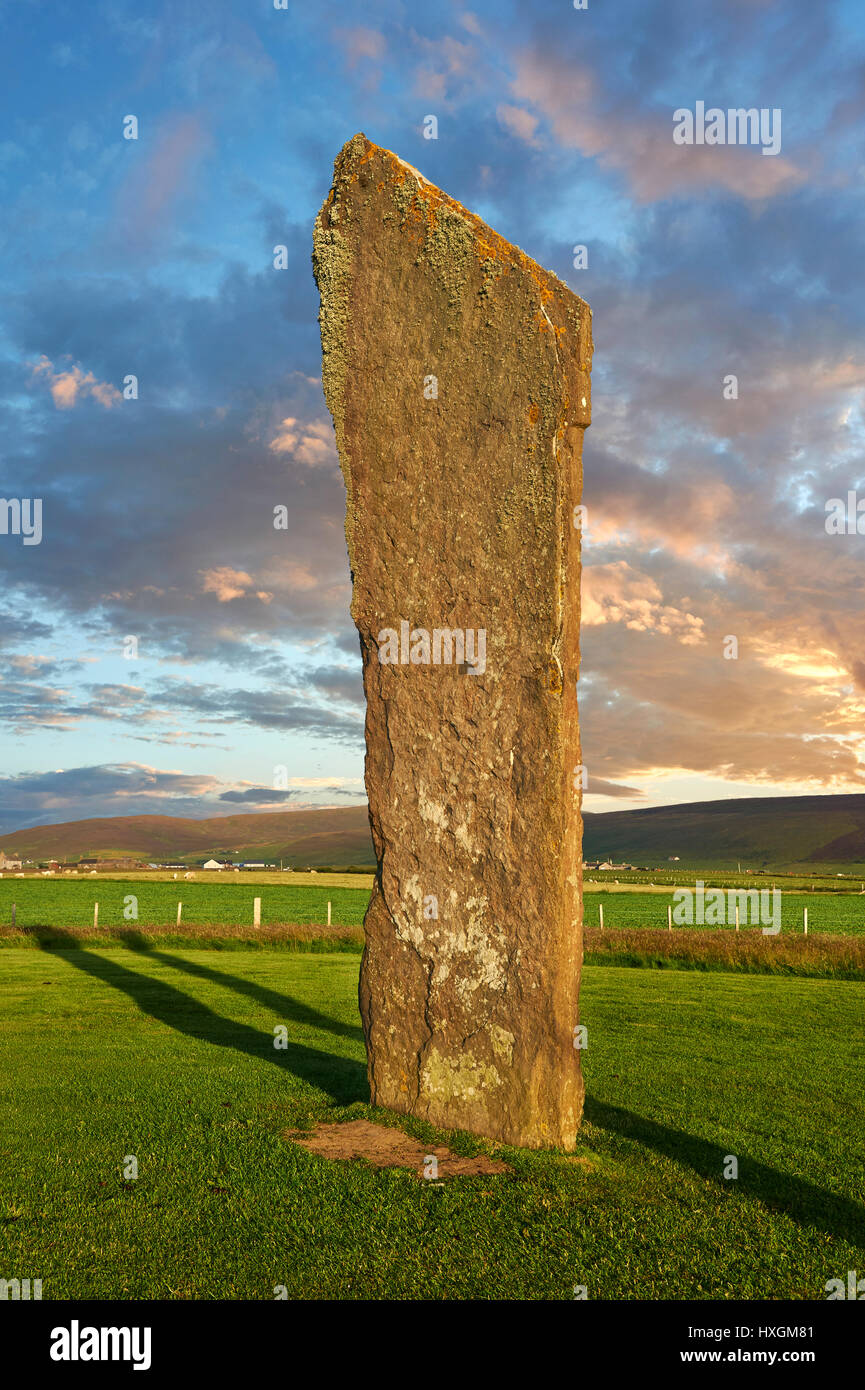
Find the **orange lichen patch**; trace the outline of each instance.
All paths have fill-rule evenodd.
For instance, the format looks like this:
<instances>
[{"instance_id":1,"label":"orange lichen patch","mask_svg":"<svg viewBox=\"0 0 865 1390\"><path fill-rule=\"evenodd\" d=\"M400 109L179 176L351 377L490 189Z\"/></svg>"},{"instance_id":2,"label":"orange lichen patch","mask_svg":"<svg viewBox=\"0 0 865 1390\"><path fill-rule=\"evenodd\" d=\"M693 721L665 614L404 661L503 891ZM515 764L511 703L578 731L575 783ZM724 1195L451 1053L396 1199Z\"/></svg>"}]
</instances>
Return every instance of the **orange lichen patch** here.
<instances>
[{"instance_id":1,"label":"orange lichen patch","mask_svg":"<svg viewBox=\"0 0 865 1390\"><path fill-rule=\"evenodd\" d=\"M540 410L538 404L532 403L529 408L528 415L529 422L533 425L536 425L540 416Z\"/></svg>"},{"instance_id":2,"label":"orange lichen patch","mask_svg":"<svg viewBox=\"0 0 865 1390\"><path fill-rule=\"evenodd\" d=\"M365 143L365 152L357 162L357 168L370 161L375 157L376 151L376 146L365 137L361 137ZM356 171L353 178L357 177Z\"/></svg>"},{"instance_id":3,"label":"orange lichen patch","mask_svg":"<svg viewBox=\"0 0 865 1390\"><path fill-rule=\"evenodd\" d=\"M364 152L357 161L353 178L357 178L357 170L380 152L387 157L392 167L395 182L400 186L410 178L416 182L414 197L423 206L419 214L425 220L429 231L437 230L439 209L446 208L462 217L474 233L474 245L479 258L495 261L505 270L517 265L527 273L537 287L542 303L552 300L562 286L555 276L546 271L523 252L486 225L478 216L467 209L457 200L447 195L390 151L377 147L364 136L360 136L364 143ZM381 190L383 186L381 182L377 186Z\"/></svg>"}]
</instances>

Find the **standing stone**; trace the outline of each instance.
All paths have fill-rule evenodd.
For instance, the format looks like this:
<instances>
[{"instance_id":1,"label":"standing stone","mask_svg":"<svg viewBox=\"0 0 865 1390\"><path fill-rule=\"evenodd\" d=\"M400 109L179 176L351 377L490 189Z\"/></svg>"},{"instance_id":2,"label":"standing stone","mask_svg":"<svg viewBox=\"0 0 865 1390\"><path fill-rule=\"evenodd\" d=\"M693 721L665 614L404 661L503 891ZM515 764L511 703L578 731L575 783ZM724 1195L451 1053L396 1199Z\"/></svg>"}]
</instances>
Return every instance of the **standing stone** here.
<instances>
[{"instance_id":1,"label":"standing stone","mask_svg":"<svg viewBox=\"0 0 865 1390\"><path fill-rule=\"evenodd\" d=\"M360 635L366 700L366 784L378 871L366 919L360 993L372 1102L447 1128L463 1129L516 1145L575 1147L584 1089L575 1042L582 952L580 766L578 715L581 445L590 414L591 317L589 307L559 281L405 163L359 134L347 143L336 159L333 187L315 223L313 263L321 300L323 379L347 490L346 533L353 585L352 614Z\"/></svg>"}]
</instances>

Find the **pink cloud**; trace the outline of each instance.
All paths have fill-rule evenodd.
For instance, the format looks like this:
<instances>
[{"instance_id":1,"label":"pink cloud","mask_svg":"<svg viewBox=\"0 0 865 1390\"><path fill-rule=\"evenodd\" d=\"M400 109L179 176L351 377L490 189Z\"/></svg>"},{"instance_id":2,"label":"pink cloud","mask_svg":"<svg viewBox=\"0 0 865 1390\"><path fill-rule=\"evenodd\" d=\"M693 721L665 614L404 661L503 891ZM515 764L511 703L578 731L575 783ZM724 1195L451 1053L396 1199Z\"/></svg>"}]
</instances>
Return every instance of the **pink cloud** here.
<instances>
[{"instance_id":1,"label":"pink cloud","mask_svg":"<svg viewBox=\"0 0 865 1390\"><path fill-rule=\"evenodd\" d=\"M329 421L317 420L301 425L295 417L286 417L282 421L269 445L271 451L278 454L290 454L299 462L310 468L332 465L337 461L332 427Z\"/></svg>"},{"instance_id":2,"label":"pink cloud","mask_svg":"<svg viewBox=\"0 0 865 1390\"><path fill-rule=\"evenodd\" d=\"M385 57L387 46L385 38L379 31L362 26L334 30L334 36L340 44L346 56L349 68L353 68L363 60L378 61Z\"/></svg>"},{"instance_id":3,"label":"pink cloud","mask_svg":"<svg viewBox=\"0 0 865 1390\"><path fill-rule=\"evenodd\" d=\"M221 566L199 572L203 593L214 593L220 603L226 603L240 598L253 596L263 603L268 604L273 600L273 594L266 591L256 591L253 587L254 581L247 572L237 570L227 566Z\"/></svg>"},{"instance_id":4,"label":"pink cloud","mask_svg":"<svg viewBox=\"0 0 865 1390\"><path fill-rule=\"evenodd\" d=\"M496 112L497 119L509 132L529 145L537 147L540 143L536 136L539 118L524 108L517 106L503 103L498 105Z\"/></svg>"},{"instance_id":5,"label":"pink cloud","mask_svg":"<svg viewBox=\"0 0 865 1390\"><path fill-rule=\"evenodd\" d=\"M687 647L704 642L703 618L664 603L661 591L652 578L634 571L624 560L603 565L589 566L583 570L581 619L583 626L598 626L618 622L631 630L673 637Z\"/></svg>"},{"instance_id":6,"label":"pink cloud","mask_svg":"<svg viewBox=\"0 0 865 1390\"><path fill-rule=\"evenodd\" d=\"M92 372L85 373L77 364L65 370L55 371L51 360L44 355L32 369L32 377L46 377L56 409L72 409L80 398L90 396L107 410L122 400L121 392L111 384L98 381Z\"/></svg>"},{"instance_id":7,"label":"pink cloud","mask_svg":"<svg viewBox=\"0 0 865 1390\"><path fill-rule=\"evenodd\" d=\"M148 238L167 224L171 205L178 194L189 186L194 166L211 145L211 136L198 116L187 113L173 118L154 139L148 153L143 133L137 142L129 142L136 155L141 148L139 159L133 162L132 170L120 193L119 212L125 235L139 242Z\"/></svg>"},{"instance_id":8,"label":"pink cloud","mask_svg":"<svg viewBox=\"0 0 865 1390\"><path fill-rule=\"evenodd\" d=\"M782 156L761 157L756 149L733 146L683 146L674 144L672 111L628 114L603 109L603 96L592 73L552 55L535 52L519 58L512 90L527 116L538 112L547 120L558 144L576 150L625 175L637 200L646 203L664 198L682 188L720 186L749 200L767 198L786 191L803 180L804 174ZM512 116L510 130L522 139L517 118Z\"/></svg>"}]
</instances>

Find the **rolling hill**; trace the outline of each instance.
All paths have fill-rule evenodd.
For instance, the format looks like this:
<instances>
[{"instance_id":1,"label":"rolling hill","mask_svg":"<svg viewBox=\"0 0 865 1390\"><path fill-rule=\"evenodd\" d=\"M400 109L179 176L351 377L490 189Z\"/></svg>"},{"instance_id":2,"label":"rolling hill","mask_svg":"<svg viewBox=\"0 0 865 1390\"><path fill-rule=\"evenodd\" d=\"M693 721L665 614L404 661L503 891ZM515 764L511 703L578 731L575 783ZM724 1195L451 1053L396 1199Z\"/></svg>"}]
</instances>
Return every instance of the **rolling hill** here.
<instances>
[{"instance_id":1,"label":"rolling hill","mask_svg":"<svg viewBox=\"0 0 865 1390\"><path fill-rule=\"evenodd\" d=\"M600 859L623 860L654 868L666 864L671 856L679 856L681 868L702 865L734 868L740 860L742 867L776 869L811 866L829 871L846 866L860 870L865 863L865 794L732 799L590 815L585 816L584 858L592 861Z\"/></svg>"},{"instance_id":2,"label":"rolling hill","mask_svg":"<svg viewBox=\"0 0 865 1390\"><path fill-rule=\"evenodd\" d=\"M584 857L589 860L610 859L658 868L677 855L680 869L696 866L767 868L819 867L828 872L847 867L861 872L865 865L865 794L725 800L585 815ZM366 806L240 814L203 820L151 815L93 819L25 829L0 837L1 849L32 859L132 856L146 860L200 862L209 857L285 862L296 867L372 865L373 857Z\"/></svg>"},{"instance_id":3,"label":"rolling hill","mask_svg":"<svg viewBox=\"0 0 865 1390\"><path fill-rule=\"evenodd\" d=\"M239 814L202 820L154 815L102 818L35 827L2 836L0 846L9 856L13 852L29 859L96 857L108 859L129 856L149 861L201 862L211 857L277 862L281 859L295 867L365 865L374 864L367 809L364 805L356 807Z\"/></svg>"}]
</instances>

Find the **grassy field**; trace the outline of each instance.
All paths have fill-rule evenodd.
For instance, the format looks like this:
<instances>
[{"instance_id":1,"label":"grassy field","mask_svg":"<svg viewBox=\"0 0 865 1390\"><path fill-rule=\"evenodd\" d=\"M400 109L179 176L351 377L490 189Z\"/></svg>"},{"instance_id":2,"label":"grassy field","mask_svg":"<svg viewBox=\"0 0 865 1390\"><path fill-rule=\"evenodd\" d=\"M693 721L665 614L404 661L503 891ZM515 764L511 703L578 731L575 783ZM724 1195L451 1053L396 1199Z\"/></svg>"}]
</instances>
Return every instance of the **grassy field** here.
<instances>
[{"instance_id":1,"label":"grassy field","mask_svg":"<svg viewBox=\"0 0 865 1390\"><path fill-rule=\"evenodd\" d=\"M585 1284L590 1298L825 1298L825 1281L865 1267L862 989L860 984L587 966L583 989L588 1099L578 1158L501 1150L514 1174L424 1185L408 1172L324 1161L289 1144L280 1133L325 1118L370 1115L356 998L357 957L276 952L6 950L0 959L0 1277L43 1278L43 1298L272 1298L278 1284L296 1298L573 1298L573 1285ZM461 1153L496 1147L407 1124L424 1141L446 1137ZM721 1176L728 1153L739 1157L738 1180ZM123 1181L125 1156L138 1158L138 1180ZM288 1050L272 1047L276 1024L288 1027Z\"/></svg>"},{"instance_id":2,"label":"grassy field","mask_svg":"<svg viewBox=\"0 0 865 1390\"><path fill-rule=\"evenodd\" d=\"M807 909L809 934L827 933L834 935L865 935L865 897L849 893L800 893L781 890L781 933L803 934L803 913ZM667 927L667 907L676 908L676 901L669 890L665 893L602 889L584 897L584 921L587 926L599 926L602 907L605 929L662 929ZM772 893L769 887L768 908L772 911ZM705 929L730 930L729 926Z\"/></svg>"},{"instance_id":3,"label":"grassy field","mask_svg":"<svg viewBox=\"0 0 865 1390\"><path fill-rule=\"evenodd\" d=\"M788 873L771 873L747 875L733 871L719 871L710 867L695 867L640 871L588 870L584 873L584 891L591 892L613 889L620 891L668 891L675 888L694 887L695 879L701 879L706 887L743 888L762 890L777 887L785 893L865 893L865 881L861 877L849 872L842 875L818 873L808 875Z\"/></svg>"},{"instance_id":4,"label":"grassy field","mask_svg":"<svg viewBox=\"0 0 865 1390\"><path fill-rule=\"evenodd\" d=\"M200 882L196 881L154 882L149 879L74 880L66 879L4 879L0 884L0 923L10 924L13 901L16 905L16 921L19 925L73 927L92 925L95 901L99 903L99 924L123 927L176 924L177 904L182 901L182 922L189 926L253 924L253 898L261 897L261 924L327 924L327 901L331 901L333 922L348 926L361 926L369 897L369 887L277 883L269 886L240 881Z\"/></svg>"},{"instance_id":5,"label":"grassy field","mask_svg":"<svg viewBox=\"0 0 865 1390\"><path fill-rule=\"evenodd\" d=\"M360 928L369 898L371 882L356 883L354 875L327 876L328 882L318 882L318 875L283 876L270 883L257 883L246 878L222 877L216 881L113 878L3 878L0 882L0 929L10 926L14 902L18 926L84 927L93 924L94 902L99 903L99 925L124 928L175 925L178 901L182 902L182 923L189 927L253 925L253 898L261 897L261 918L263 925L324 925L327 921L327 904L330 900L333 924ZM781 891L782 933L803 933L803 910L808 908L809 934L865 935L865 897L855 893L800 893ZM584 918L587 926L599 925L599 909L603 907L605 929L658 929L666 926L668 905L676 906L671 892L598 887L585 895Z\"/></svg>"}]
</instances>

